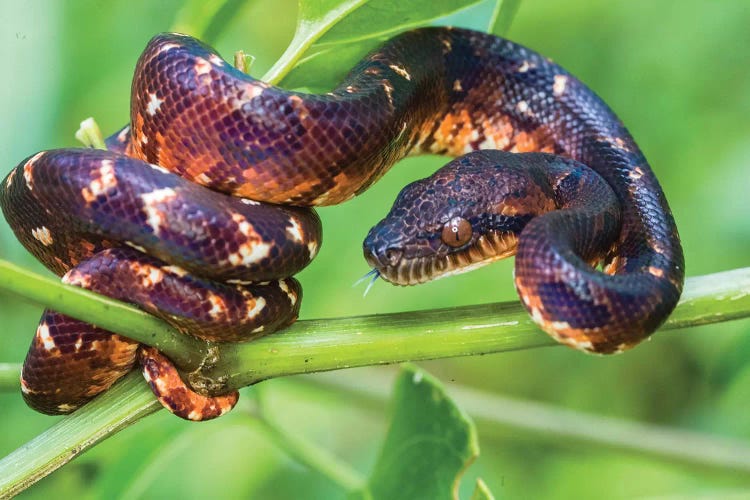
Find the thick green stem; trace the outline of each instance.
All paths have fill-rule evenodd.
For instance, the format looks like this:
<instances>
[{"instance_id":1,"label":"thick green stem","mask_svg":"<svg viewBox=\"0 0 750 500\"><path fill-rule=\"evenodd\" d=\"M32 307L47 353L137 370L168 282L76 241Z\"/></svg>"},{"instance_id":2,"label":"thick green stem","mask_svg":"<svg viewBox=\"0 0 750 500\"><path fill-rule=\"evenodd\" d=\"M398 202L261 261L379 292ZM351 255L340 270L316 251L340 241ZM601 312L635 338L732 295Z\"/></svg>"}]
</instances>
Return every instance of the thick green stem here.
<instances>
[{"instance_id":1,"label":"thick green stem","mask_svg":"<svg viewBox=\"0 0 750 500\"><path fill-rule=\"evenodd\" d=\"M282 333L245 344L223 344L216 346L220 365L226 369L233 387L273 377L373 364L485 353L554 345L552 341L533 326L517 303L474 306L449 309L326 320L301 321ZM159 408L147 387L137 374L131 374L106 393L0 461L0 497L18 492L73 458L100 440ZM750 267L689 279L682 300L662 330L667 330L730 320L750 316ZM0 265L0 287L60 309L60 302L80 302L66 312L78 311L82 320L93 321L91 314L101 314L102 299L93 293L73 294L75 301L62 291L81 292L73 287L64 287L48 295L15 280L8 280L8 265ZM143 314L131 307L112 301L118 307L107 309L115 322L122 311L129 317ZM41 279L43 284L50 280L16 269L27 280ZM172 335L172 331L162 326L156 336Z\"/></svg>"},{"instance_id":2,"label":"thick green stem","mask_svg":"<svg viewBox=\"0 0 750 500\"><path fill-rule=\"evenodd\" d=\"M162 322L129 305L25 271L0 260L0 288L144 343L158 347L187 373L191 384L198 389L216 386L214 380L225 380L225 388L239 388L272 377L378 364L480 354L554 345L554 341L540 331L518 303L500 303L425 311L318 320L299 321L281 334L267 336L252 342L233 344L209 344L181 334ZM662 329L672 329L723 321L750 316L750 267L689 279L679 305ZM209 355L216 361L208 364L203 363Z\"/></svg>"},{"instance_id":3,"label":"thick green stem","mask_svg":"<svg viewBox=\"0 0 750 500\"><path fill-rule=\"evenodd\" d=\"M279 335L273 335L248 343L222 345L220 361L201 374L211 379L229 374L229 387L240 387L276 376L324 371L351 367L458 356L475 355L545 346L558 345L539 330L518 302L490 304L435 310L320 320L300 321ZM688 279L681 302L661 330L670 330L750 316L750 267Z\"/></svg>"},{"instance_id":4,"label":"thick green stem","mask_svg":"<svg viewBox=\"0 0 750 500\"><path fill-rule=\"evenodd\" d=\"M0 363L0 392L15 391L19 390L20 386L19 383L19 379L21 368L21 364L9 363Z\"/></svg>"},{"instance_id":5,"label":"thick green stem","mask_svg":"<svg viewBox=\"0 0 750 500\"><path fill-rule=\"evenodd\" d=\"M13 452L0 461L0 498L8 498L27 488L97 443L142 418L161 408L139 373L133 372L101 396L85 406L82 410L59 420L49 429Z\"/></svg>"}]
</instances>

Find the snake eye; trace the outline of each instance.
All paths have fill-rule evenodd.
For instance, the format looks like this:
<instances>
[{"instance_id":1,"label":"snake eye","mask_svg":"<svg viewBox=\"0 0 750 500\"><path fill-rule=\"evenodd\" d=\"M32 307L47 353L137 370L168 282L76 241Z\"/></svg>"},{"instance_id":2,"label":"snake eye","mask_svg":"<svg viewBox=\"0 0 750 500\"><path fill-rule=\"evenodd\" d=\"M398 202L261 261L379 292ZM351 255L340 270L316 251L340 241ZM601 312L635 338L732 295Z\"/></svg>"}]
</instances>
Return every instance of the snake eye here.
<instances>
[{"instance_id":1,"label":"snake eye","mask_svg":"<svg viewBox=\"0 0 750 500\"><path fill-rule=\"evenodd\" d=\"M471 224L468 220L461 217L454 217L444 225L441 235L442 241L447 245L454 248L460 247L469 242L472 236L473 232Z\"/></svg>"}]
</instances>

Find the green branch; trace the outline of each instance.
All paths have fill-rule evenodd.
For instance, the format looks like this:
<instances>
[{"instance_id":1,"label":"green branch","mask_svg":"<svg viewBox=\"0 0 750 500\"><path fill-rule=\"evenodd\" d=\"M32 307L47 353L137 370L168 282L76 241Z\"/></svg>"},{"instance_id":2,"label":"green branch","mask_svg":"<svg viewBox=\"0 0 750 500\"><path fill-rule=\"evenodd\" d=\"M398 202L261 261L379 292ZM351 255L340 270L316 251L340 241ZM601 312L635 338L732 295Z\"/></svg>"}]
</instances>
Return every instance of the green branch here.
<instances>
[{"instance_id":1,"label":"green branch","mask_svg":"<svg viewBox=\"0 0 750 500\"><path fill-rule=\"evenodd\" d=\"M0 363L0 392L17 391L19 390L19 379L22 365L13 363Z\"/></svg>"},{"instance_id":2,"label":"green branch","mask_svg":"<svg viewBox=\"0 0 750 500\"><path fill-rule=\"evenodd\" d=\"M556 344L536 328L518 303L504 303L426 311L322 320L300 321L283 332L244 344L215 344L218 363L213 369L190 379L199 384L215 376L229 374L231 388L274 377L358 366L516 350ZM18 492L87 449L100 440L159 408L147 387L138 374L131 374L93 402L71 415L60 420L50 429L0 461L0 497ZM181 335L132 307L19 269L0 261L0 288L91 322L112 325L121 333L133 329L133 337L145 343L168 346L171 357L180 341L170 337ZM736 319L750 316L750 267L688 279L682 300L662 330L669 330ZM125 323L132 321L151 321L145 333ZM186 361L197 357L183 352L182 356ZM194 341L188 341L182 346L190 348Z\"/></svg>"},{"instance_id":3,"label":"green branch","mask_svg":"<svg viewBox=\"0 0 750 500\"><path fill-rule=\"evenodd\" d=\"M0 498L8 498L17 494L60 467L100 441L161 408L146 385L139 373L132 372L108 391L71 416L60 419L49 429L13 452L0 461Z\"/></svg>"},{"instance_id":4,"label":"green branch","mask_svg":"<svg viewBox=\"0 0 750 500\"><path fill-rule=\"evenodd\" d=\"M209 344L181 334L161 321L132 306L28 272L0 260L0 288L32 301L156 347L169 356L186 373L191 384L199 390L209 391L215 380L226 380L225 388L239 388L268 378L360 366L489 353L553 345L554 341L540 332L518 302L489 304L425 311L331 319L299 321L281 334L271 335L251 342L234 344ZM750 267L689 279L680 304L662 329L674 329L750 316ZM209 355L215 360L211 363L204 363Z\"/></svg>"}]
</instances>

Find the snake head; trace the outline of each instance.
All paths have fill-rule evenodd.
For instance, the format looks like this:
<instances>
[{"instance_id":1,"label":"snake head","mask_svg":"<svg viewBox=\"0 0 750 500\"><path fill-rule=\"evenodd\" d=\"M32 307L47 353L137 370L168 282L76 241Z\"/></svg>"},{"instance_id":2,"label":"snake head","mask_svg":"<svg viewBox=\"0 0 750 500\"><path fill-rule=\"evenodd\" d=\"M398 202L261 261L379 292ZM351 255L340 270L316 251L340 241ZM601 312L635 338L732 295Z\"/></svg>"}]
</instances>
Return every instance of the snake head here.
<instances>
[{"instance_id":1,"label":"snake head","mask_svg":"<svg viewBox=\"0 0 750 500\"><path fill-rule=\"evenodd\" d=\"M556 207L545 173L536 165L544 162L543 158L520 162L517 156L499 151L477 151L452 161L429 177L410 184L401 191L387 216L371 229L363 244L365 259L385 280L398 285L410 285L472 270L515 253L518 234L532 217Z\"/></svg>"}]
</instances>

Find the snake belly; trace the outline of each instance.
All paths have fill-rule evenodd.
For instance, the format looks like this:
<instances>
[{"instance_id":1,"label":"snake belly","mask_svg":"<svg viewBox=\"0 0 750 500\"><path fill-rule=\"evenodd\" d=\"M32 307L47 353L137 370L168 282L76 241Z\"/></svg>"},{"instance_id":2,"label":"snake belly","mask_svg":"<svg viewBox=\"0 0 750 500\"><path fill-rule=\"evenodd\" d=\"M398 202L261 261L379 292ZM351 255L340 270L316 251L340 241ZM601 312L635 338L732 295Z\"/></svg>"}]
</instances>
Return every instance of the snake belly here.
<instances>
[{"instance_id":1,"label":"snake belly","mask_svg":"<svg viewBox=\"0 0 750 500\"><path fill-rule=\"evenodd\" d=\"M313 95L283 90L252 78L229 65L212 48L186 35L160 34L152 39L139 59L132 84L130 126L108 142L110 152L59 150L40 153L22 162L3 182L0 197L3 211L21 242L64 280L130 301L136 293L130 288L163 280L158 275L173 270L178 278L218 280L233 288L249 281L285 278L295 271L276 272L280 244L255 230L260 226L274 227L309 258L313 258L320 240L314 213L302 208L267 207L284 215L253 218L228 210L229 219L215 219L193 208L191 196L172 196L177 179L247 200L219 195L250 208L261 202L305 207L340 203L362 192L405 155L425 153L457 156L483 149L554 154L587 165L605 181L620 209L609 219L582 206L563 223L573 243L585 238L587 221L599 220L608 274L592 271L575 244L564 249L547 228L524 235L523 227L544 224L545 216L519 218L516 284L523 303L542 328L569 345L601 353L620 351L645 338L668 316L679 298L684 278L683 255L673 217L656 178L632 137L606 104L567 71L527 48L491 35L461 29L425 28L398 35L364 58L337 87L327 94ZM97 374L80 383L78 399L66 399L66 387L54 380L85 351L89 368L114 362L129 370L133 357L118 358L103 339L115 334L68 328L69 319L42 319L22 375L25 398L36 408L50 412L69 412L110 382ZM224 256L209 263L194 260L193 243L197 226L215 236L205 239L225 249ZM163 243L168 217L162 210L171 205L183 207L188 233ZM141 173L156 180L142 191L135 190L130 205L108 203L122 194L121 174L138 186ZM58 185L58 177L81 177L82 183L67 185L55 194L40 195L42 184ZM114 285L116 271L100 279L99 270L121 266L132 271L122 286ZM537 199L520 189L514 199L516 214L531 214L524 201ZM277 295L288 302L299 293L284 279ZM235 272L237 262L254 261L260 274ZM156 314L163 310L150 296L138 305ZM412 223L439 210L424 203ZM288 317L263 328L263 334L290 323ZM195 334L193 323L212 323L188 319L178 327ZM148 377L154 389L161 372L152 365ZM226 315L224 306L211 307L207 314ZM133 344L118 336L114 340L134 352ZM376 256L370 263L383 264L393 259ZM124 219L111 223L106 213L116 213ZM63 176L60 165L78 165ZM561 208L561 202L542 202L548 208ZM470 154L461 161L471 163L480 158ZM125 234L107 232L127 225ZM566 173L558 181L580 177ZM183 416L194 411L185 406Z\"/></svg>"}]
</instances>

